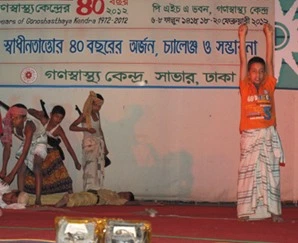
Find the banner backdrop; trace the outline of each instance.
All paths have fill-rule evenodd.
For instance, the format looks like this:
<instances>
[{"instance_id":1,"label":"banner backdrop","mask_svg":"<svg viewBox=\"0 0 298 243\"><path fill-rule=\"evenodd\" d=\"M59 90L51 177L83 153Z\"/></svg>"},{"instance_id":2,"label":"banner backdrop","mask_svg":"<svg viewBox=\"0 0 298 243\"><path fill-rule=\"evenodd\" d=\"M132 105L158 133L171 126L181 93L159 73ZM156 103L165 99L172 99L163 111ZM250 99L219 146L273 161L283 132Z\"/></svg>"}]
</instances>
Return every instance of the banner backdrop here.
<instances>
[{"instance_id":1,"label":"banner backdrop","mask_svg":"<svg viewBox=\"0 0 298 243\"><path fill-rule=\"evenodd\" d=\"M34 1L0 1L0 74L1 100L10 105L20 102L29 107L40 109L38 100L43 99L49 112L53 106L58 104L65 107L67 114L62 124L79 158L81 157L81 146L82 134L68 131L68 127L78 116L75 110L75 104L82 108L90 90L104 95L105 103L101 111L102 125L112 163L106 170L104 186L116 190L131 190L140 198L180 200L231 201L236 199L237 173L239 158L239 106L238 81L239 77L238 28L239 24L248 23L249 29L246 46L248 57L265 54L263 23L275 23L275 1L195 0L166 0L162 1L142 0L94 0ZM70 156L66 152L65 164L73 180L75 191L82 190L82 172L76 171ZM292 83L280 82L284 88L295 87ZM285 35L280 35L278 41L283 44ZM19 141L15 140L13 150L17 148ZM293 194L289 192L284 196L291 198ZM12 157L9 167L16 162ZM1 109L2 117L6 110Z\"/></svg>"},{"instance_id":2,"label":"banner backdrop","mask_svg":"<svg viewBox=\"0 0 298 243\"><path fill-rule=\"evenodd\" d=\"M263 44L258 37L263 24L274 21L274 1L244 1L240 3L233 0L221 2L215 1L173 1L91 0L81 0L77 1L15 1L11 2L3 1L0 6L1 20L1 73L6 73L2 85L28 85L41 87L45 86L80 87L118 86L139 87L185 87L189 88L204 87L236 87L238 70L238 44L237 35L235 31L240 24L248 23L256 34L251 36L247 42L247 50L250 55L255 55L263 48Z\"/></svg>"}]
</instances>

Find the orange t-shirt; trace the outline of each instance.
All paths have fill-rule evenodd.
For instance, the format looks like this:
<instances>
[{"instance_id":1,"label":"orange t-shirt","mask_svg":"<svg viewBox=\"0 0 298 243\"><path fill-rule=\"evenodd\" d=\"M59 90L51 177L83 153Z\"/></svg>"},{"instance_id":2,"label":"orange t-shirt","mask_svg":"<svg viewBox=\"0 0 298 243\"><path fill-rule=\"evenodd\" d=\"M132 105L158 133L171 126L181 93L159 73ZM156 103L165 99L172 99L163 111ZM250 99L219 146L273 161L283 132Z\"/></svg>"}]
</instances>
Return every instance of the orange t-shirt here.
<instances>
[{"instance_id":1,"label":"orange t-shirt","mask_svg":"<svg viewBox=\"0 0 298 243\"><path fill-rule=\"evenodd\" d=\"M266 76L265 80L260 85L258 90L253 83L247 79L240 81L241 107L240 133L241 131L250 129L265 128L276 124L276 118L274 100L274 93L277 80L271 76Z\"/></svg>"}]
</instances>

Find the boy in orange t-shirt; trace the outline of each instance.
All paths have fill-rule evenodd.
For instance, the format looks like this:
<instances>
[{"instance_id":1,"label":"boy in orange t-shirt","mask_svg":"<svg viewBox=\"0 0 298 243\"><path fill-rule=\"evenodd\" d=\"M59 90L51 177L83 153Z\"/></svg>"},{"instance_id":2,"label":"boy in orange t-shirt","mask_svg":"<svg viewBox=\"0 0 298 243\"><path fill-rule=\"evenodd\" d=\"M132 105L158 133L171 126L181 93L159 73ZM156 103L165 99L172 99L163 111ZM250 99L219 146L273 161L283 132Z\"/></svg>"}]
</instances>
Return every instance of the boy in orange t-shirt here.
<instances>
[{"instance_id":1,"label":"boy in orange t-shirt","mask_svg":"<svg viewBox=\"0 0 298 243\"><path fill-rule=\"evenodd\" d=\"M269 24L265 24L263 29L266 39L266 62L260 57L256 56L251 58L247 64L246 43L246 37L248 30L247 24L243 24L238 28L240 59L240 77L241 111L240 129L241 137L241 155L238 179L237 206L237 210L238 218L242 220L250 220L263 219L271 217L274 222L281 222L280 176L279 165L284 159L282 147L276 128L276 118L274 100L274 93L277 80L274 78L273 61L273 27Z\"/></svg>"}]
</instances>

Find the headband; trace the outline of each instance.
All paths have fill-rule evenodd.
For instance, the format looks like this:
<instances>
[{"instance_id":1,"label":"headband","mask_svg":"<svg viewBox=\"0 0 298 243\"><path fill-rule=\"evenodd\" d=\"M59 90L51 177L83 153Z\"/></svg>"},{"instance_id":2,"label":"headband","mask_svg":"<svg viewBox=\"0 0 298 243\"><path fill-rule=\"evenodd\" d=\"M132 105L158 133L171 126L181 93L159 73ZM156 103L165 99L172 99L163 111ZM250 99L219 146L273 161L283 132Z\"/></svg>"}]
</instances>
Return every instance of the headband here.
<instances>
[{"instance_id":1,"label":"headband","mask_svg":"<svg viewBox=\"0 0 298 243\"><path fill-rule=\"evenodd\" d=\"M4 119L3 120L3 136L1 137L1 141L4 143L9 143L11 146L12 142L12 130L13 132L12 125L12 116L16 116L20 115L24 116L27 115L27 109L20 107L13 106L11 107L10 107Z\"/></svg>"},{"instance_id":2,"label":"headband","mask_svg":"<svg viewBox=\"0 0 298 243\"><path fill-rule=\"evenodd\" d=\"M27 115L27 109L19 107L14 106L12 107L8 110L8 112L6 116L9 114L10 116L17 115Z\"/></svg>"}]
</instances>

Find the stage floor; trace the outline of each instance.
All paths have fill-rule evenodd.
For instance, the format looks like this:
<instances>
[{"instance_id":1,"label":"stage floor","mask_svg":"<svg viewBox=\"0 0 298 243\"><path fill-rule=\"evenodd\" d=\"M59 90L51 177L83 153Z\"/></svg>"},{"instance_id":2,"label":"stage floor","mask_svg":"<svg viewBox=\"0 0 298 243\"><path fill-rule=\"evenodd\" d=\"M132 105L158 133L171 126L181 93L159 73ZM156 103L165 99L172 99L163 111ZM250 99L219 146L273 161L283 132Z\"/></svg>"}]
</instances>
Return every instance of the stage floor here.
<instances>
[{"instance_id":1,"label":"stage floor","mask_svg":"<svg viewBox=\"0 0 298 243\"><path fill-rule=\"evenodd\" d=\"M56 231L54 222L56 216L64 216L80 218L88 217L105 218L120 218L126 220L145 220L150 222L152 226L152 243L158 243L209 242L217 243L220 242L240 242L244 243L253 242L267 242L294 243L298 242L298 208L293 205L287 205L283 206L283 217L285 221L282 223L273 223L270 219L261 221L245 222L238 221L236 217L236 206L233 204L210 204L206 203L189 205L181 204L170 204L152 203L148 202L144 204L136 206L94 206L88 207L66 208L43 207L37 208L29 208L22 210L13 210L3 209L3 214L0 218L0 234L1 242L21 242L20 239L27 239L27 242L55 242ZM156 215L150 215L150 212L156 212Z\"/></svg>"}]
</instances>

